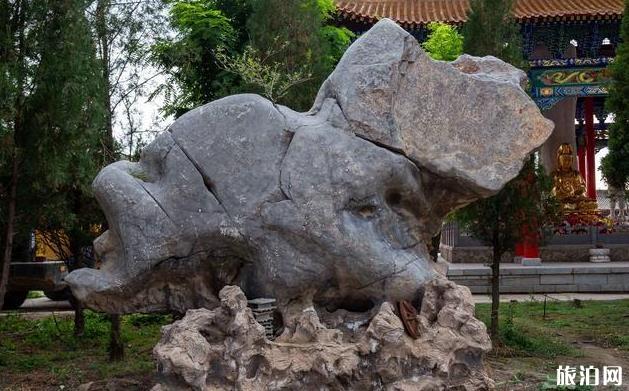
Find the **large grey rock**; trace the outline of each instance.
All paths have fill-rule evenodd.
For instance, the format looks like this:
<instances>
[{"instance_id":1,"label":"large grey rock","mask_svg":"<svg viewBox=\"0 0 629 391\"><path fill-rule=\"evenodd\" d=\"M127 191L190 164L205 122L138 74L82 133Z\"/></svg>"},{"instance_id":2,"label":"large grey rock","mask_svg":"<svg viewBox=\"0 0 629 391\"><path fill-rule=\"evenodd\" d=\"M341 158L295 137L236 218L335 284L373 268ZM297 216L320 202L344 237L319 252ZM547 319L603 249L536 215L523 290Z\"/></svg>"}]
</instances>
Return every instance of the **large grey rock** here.
<instances>
[{"instance_id":1,"label":"large grey rock","mask_svg":"<svg viewBox=\"0 0 629 391\"><path fill-rule=\"evenodd\" d=\"M525 73L494 58L463 57L452 63L431 61L409 34L389 20L383 20L351 46L320 92L310 113L297 113L255 95L237 95L218 100L186 113L144 150L140 163L118 162L103 169L94 182L94 191L107 217L109 230L94 243L103 265L100 270L81 269L66 277L75 295L89 307L108 312L163 311L218 306L217 292L225 285L239 285L249 297L275 297L283 313L291 302L311 302L319 309L366 310L386 300L413 299L436 274L425 244L437 230L447 213L481 197L493 194L518 173L524 158L550 135L552 124L543 118L521 87Z\"/></svg>"},{"instance_id":2,"label":"large grey rock","mask_svg":"<svg viewBox=\"0 0 629 391\"><path fill-rule=\"evenodd\" d=\"M482 358L491 346L483 323L474 318L474 307L469 289L440 278L425 283L426 292L417 318L421 337L415 340L408 336L391 303L385 302L366 316L340 311L324 320L311 308L300 311L273 342L266 339L264 329L255 319L241 290L234 286L226 286L220 293L221 305L214 310L201 309L189 311L183 319L163 328L161 340L153 350L158 370L158 383L153 390L308 390L457 390L489 390L494 385L484 371Z\"/></svg>"}]
</instances>

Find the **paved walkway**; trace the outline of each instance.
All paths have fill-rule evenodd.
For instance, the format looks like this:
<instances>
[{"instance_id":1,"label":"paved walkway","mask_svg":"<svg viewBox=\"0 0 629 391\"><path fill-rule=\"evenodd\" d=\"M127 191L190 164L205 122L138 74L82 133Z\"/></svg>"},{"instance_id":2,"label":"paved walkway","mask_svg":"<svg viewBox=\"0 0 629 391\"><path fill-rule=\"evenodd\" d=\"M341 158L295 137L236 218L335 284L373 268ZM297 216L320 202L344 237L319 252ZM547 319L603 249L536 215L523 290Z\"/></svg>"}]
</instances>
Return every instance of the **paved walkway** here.
<instances>
[{"instance_id":1,"label":"paved walkway","mask_svg":"<svg viewBox=\"0 0 629 391\"><path fill-rule=\"evenodd\" d=\"M24 303L18 310L4 311L0 311L0 318L12 314L19 314L25 318L30 319L38 319L50 316L54 313L57 316L73 316L74 312L69 302L67 301L53 301L44 296L39 298L31 299L27 299Z\"/></svg>"},{"instance_id":2,"label":"paved walkway","mask_svg":"<svg viewBox=\"0 0 629 391\"><path fill-rule=\"evenodd\" d=\"M520 264L512 263L501 263L500 268L503 270L524 269L537 270L535 269L548 270L584 268L589 269L596 269L623 268L629 267L629 262L615 262L594 263L590 262L558 262L552 263L543 261L541 265L533 266L524 266ZM489 265L481 263L449 263L448 266L450 271L459 270L489 270Z\"/></svg>"},{"instance_id":3,"label":"paved walkway","mask_svg":"<svg viewBox=\"0 0 629 391\"><path fill-rule=\"evenodd\" d=\"M24 303L20 308L19 311L26 311L30 312L39 311L52 311L73 310L69 302L65 300L61 301L53 301L44 296L39 298L31 299L27 299Z\"/></svg>"}]
</instances>

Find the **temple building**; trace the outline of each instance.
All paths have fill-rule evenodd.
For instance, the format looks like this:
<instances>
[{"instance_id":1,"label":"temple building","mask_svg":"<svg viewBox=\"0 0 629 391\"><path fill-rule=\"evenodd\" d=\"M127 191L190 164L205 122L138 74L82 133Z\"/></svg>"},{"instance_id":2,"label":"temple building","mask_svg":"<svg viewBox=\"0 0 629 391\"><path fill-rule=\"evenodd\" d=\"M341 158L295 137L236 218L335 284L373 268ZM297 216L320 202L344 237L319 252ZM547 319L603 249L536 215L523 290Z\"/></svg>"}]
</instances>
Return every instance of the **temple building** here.
<instances>
[{"instance_id":1,"label":"temple building","mask_svg":"<svg viewBox=\"0 0 629 391\"><path fill-rule=\"evenodd\" d=\"M624 11L624 0L516 0L513 15L521 28L524 56L529 62L530 94L546 117L554 121L555 130L546 143L540 148L539 157L549 174L557 173L560 145L569 144L560 150L576 152L574 158L562 157L564 162L571 161L573 170L582 176L584 187L584 196L597 203L596 176L595 154L607 145L607 129L613 117L605 110L606 84L611 80L607 66L614 61L615 49L619 40L621 19ZM427 38L427 23L442 22L455 25L464 24L469 7L469 0L370 0L356 1L336 0L340 24L359 34L369 29L378 19L386 17L395 21L422 42ZM610 247L612 259L629 260L629 232L603 235L598 227L588 227L578 235L557 235L541 249L541 258L547 261L588 261L588 249L596 245ZM442 255L450 262L481 262L489 258L489 250L451 225L444 228L441 244ZM532 249L533 253L516 255L534 258L540 258L539 249ZM599 203L598 209L606 207Z\"/></svg>"}]
</instances>

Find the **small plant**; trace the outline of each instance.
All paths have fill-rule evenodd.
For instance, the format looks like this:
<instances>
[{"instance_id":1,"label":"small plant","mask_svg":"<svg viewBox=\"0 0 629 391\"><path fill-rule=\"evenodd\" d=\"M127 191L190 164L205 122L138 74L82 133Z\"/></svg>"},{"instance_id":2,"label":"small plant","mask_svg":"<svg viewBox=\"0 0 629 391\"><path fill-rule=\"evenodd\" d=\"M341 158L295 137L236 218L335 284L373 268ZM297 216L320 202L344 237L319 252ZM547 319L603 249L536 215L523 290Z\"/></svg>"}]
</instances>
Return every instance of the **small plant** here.
<instances>
[{"instance_id":1,"label":"small plant","mask_svg":"<svg viewBox=\"0 0 629 391\"><path fill-rule=\"evenodd\" d=\"M131 314L126 317L126 321L130 324L136 327L155 325L161 326L162 325L168 323L169 319L168 315L154 314Z\"/></svg>"},{"instance_id":2,"label":"small plant","mask_svg":"<svg viewBox=\"0 0 629 391\"><path fill-rule=\"evenodd\" d=\"M140 170L134 170L130 172L131 176L132 176L135 178L145 182L149 181L150 178L149 177L144 171Z\"/></svg>"},{"instance_id":3,"label":"small plant","mask_svg":"<svg viewBox=\"0 0 629 391\"><path fill-rule=\"evenodd\" d=\"M228 55L224 48L218 48L216 56L219 65L222 69L239 76L248 84L256 88L260 89L262 94L271 101L276 102L288 94L291 89L298 85L310 80L312 78L312 74L306 66L292 72L288 72L283 69L283 64L271 60L280 52L284 51L288 46L288 41L278 45L280 49L261 52L250 45L246 46L242 54Z\"/></svg>"},{"instance_id":4,"label":"small plant","mask_svg":"<svg viewBox=\"0 0 629 391\"><path fill-rule=\"evenodd\" d=\"M44 297L44 295L42 291L29 291L28 295L27 296L28 299L32 299Z\"/></svg>"},{"instance_id":5,"label":"small plant","mask_svg":"<svg viewBox=\"0 0 629 391\"><path fill-rule=\"evenodd\" d=\"M434 60L453 61L463 52L463 36L457 31L456 27L454 27L445 23L436 22L432 22L427 25L429 33L428 38L422 45L422 46Z\"/></svg>"},{"instance_id":6,"label":"small plant","mask_svg":"<svg viewBox=\"0 0 629 391\"><path fill-rule=\"evenodd\" d=\"M546 380L540 385L539 390L565 391L569 390L574 391L590 391L595 389L592 386L586 385L571 385L569 386L557 385L557 379L554 377L548 376Z\"/></svg>"}]
</instances>

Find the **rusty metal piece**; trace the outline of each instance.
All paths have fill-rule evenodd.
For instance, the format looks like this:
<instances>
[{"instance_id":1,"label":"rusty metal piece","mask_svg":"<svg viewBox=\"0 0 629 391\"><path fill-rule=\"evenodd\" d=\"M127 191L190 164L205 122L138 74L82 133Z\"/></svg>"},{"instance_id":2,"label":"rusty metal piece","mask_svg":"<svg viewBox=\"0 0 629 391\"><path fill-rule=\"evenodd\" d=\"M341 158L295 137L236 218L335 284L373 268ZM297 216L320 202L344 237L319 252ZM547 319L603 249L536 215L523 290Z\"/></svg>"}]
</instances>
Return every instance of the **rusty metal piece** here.
<instances>
[{"instance_id":1,"label":"rusty metal piece","mask_svg":"<svg viewBox=\"0 0 629 391\"><path fill-rule=\"evenodd\" d=\"M411 338L415 339L419 338L419 333L418 329L419 325L419 322L417 318L417 312L414 306L409 302L405 300L398 301L398 308L401 320L407 333Z\"/></svg>"}]
</instances>

